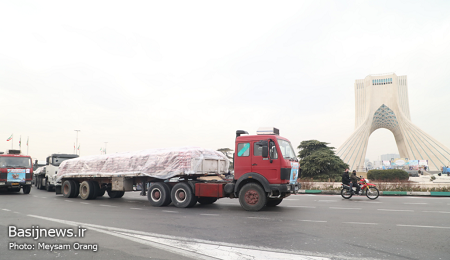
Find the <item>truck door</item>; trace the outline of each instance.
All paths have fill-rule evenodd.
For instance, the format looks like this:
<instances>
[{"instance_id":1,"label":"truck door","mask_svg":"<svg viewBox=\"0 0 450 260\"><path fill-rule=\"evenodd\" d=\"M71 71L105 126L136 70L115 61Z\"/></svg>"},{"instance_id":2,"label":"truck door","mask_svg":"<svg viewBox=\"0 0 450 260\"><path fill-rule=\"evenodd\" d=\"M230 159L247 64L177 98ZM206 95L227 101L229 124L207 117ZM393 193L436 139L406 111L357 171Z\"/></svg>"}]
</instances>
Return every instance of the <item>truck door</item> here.
<instances>
[{"instance_id":1,"label":"truck door","mask_svg":"<svg viewBox=\"0 0 450 260\"><path fill-rule=\"evenodd\" d=\"M234 171L235 169L234 177L235 179L239 179L242 175L246 173L251 172L252 166L251 167L252 162L251 149L251 142L249 141L243 141L245 142L240 142L236 144L236 152L234 155Z\"/></svg>"},{"instance_id":2,"label":"truck door","mask_svg":"<svg viewBox=\"0 0 450 260\"><path fill-rule=\"evenodd\" d=\"M267 158L262 157L262 146L260 141L256 141L252 142L253 149L252 164L252 172L258 173L265 177L269 182L275 184L280 182L280 172L281 162L279 158L277 149L274 141L270 140L260 140L263 141L267 141L269 150L269 157Z\"/></svg>"}]
</instances>

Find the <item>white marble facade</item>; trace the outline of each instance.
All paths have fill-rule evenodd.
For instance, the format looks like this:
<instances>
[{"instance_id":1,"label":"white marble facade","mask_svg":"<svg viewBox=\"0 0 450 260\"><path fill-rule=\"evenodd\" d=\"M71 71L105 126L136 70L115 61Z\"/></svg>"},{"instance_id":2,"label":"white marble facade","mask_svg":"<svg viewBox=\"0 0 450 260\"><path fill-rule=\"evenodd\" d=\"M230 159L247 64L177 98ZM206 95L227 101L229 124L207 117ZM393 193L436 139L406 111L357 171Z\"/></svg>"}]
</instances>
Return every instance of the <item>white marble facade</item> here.
<instances>
[{"instance_id":1,"label":"white marble facade","mask_svg":"<svg viewBox=\"0 0 450 260\"><path fill-rule=\"evenodd\" d=\"M429 170L434 171L441 170L441 167L450 163L450 150L416 126L411 121L408 95L407 80L407 76L397 76L394 72L389 74L369 75L364 79L356 80L354 85L355 91L355 130L351 136L339 147L336 153L344 162L348 164L352 170L364 171L364 163L369 137L374 131L380 128L385 128L391 131L394 135L401 158L407 158L410 160L428 160L428 164Z\"/></svg>"}]
</instances>

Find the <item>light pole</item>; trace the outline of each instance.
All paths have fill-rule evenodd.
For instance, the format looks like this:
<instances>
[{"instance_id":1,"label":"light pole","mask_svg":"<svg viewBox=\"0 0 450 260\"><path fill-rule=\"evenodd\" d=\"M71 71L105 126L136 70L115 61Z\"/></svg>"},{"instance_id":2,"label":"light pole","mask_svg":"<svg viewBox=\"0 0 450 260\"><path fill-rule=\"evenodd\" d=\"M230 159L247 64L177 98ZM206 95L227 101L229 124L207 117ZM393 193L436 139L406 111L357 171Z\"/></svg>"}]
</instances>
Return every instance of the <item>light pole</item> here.
<instances>
[{"instance_id":1,"label":"light pole","mask_svg":"<svg viewBox=\"0 0 450 260\"><path fill-rule=\"evenodd\" d=\"M75 154L78 154L77 150L78 148L78 133L82 130L73 130L77 132L76 137L76 143L75 150Z\"/></svg>"}]
</instances>

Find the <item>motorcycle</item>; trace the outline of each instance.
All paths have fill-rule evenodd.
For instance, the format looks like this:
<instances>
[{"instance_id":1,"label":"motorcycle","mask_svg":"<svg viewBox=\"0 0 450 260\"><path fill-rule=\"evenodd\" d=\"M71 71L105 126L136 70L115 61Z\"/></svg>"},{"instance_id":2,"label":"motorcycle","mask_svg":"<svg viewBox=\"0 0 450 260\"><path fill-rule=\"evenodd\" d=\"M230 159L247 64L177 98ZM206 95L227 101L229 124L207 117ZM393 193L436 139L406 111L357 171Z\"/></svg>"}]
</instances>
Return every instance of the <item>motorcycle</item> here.
<instances>
[{"instance_id":1,"label":"motorcycle","mask_svg":"<svg viewBox=\"0 0 450 260\"><path fill-rule=\"evenodd\" d=\"M346 199L350 199L353 195L366 195L369 199L373 200L377 199L379 195L379 191L376 186L376 185L369 183L362 177L359 178L361 178L359 182L357 183L361 185L360 193L359 194L355 194L351 192L350 187L349 185L343 184L342 185L341 196Z\"/></svg>"}]
</instances>

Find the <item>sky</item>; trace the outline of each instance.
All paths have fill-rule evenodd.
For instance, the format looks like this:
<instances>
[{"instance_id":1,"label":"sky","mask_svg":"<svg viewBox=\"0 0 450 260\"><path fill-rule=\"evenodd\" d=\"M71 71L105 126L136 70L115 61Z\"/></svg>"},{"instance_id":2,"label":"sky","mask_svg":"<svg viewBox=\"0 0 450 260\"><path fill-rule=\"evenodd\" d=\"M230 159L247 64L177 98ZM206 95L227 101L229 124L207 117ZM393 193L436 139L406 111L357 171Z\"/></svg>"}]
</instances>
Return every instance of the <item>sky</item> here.
<instances>
[{"instance_id":1,"label":"sky","mask_svg":"<svg viewBox=\"0 0 450 260\"><path fill-rule=\"evenodd\" d=\"M235 131L239 129L255 134L259 127L275 127L297 147L301 141L315 139L337 148L353 133L355 125L355 103L354 82L371 74L394 73L408 76L409 102L412 122L444 145L450 148L450 72L450 1L24 1L0 1L0 151L18 147L22 140L22 153L41 161L53 153L73 153L75 142L80 146L80 156L100 154L103 149L110 153L169 147L196 146L213 149L234 147ZM370 136L366 158L377 161L381 154L399 153L390 130L379 129ZM12 133L15 139L6 142Z\"/></svg>"}]
</instances>

